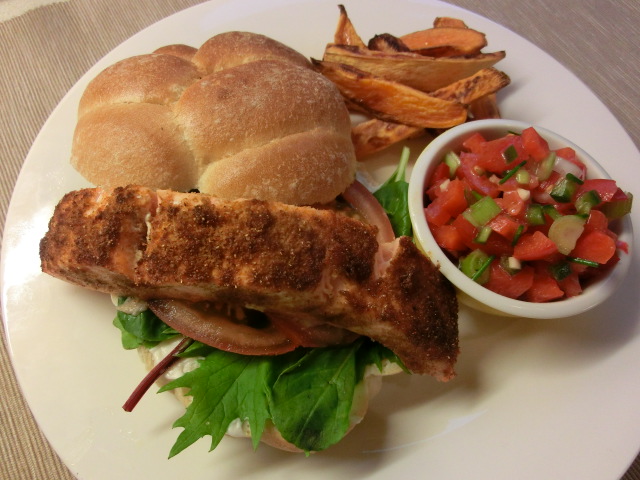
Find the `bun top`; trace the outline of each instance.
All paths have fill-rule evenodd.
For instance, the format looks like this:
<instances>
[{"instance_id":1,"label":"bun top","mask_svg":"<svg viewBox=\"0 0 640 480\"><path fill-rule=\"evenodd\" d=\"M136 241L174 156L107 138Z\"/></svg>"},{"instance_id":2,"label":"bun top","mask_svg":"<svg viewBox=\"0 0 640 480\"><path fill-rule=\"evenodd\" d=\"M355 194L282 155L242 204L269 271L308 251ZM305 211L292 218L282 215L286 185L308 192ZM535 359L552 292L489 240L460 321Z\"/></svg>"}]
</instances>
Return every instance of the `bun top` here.
<instances>
[{"instance_id":1,"label":"bun top","mask_svg":"<svg viewBox=\"0 0 640 480\"><path fill-rule=\"evenodd\" d=\"M347 188L355 176L355 156L350 134L350 118L340 93L332 83L313 69L309 61L298 52L268 37L247 32L229 32L212 37L198 49L184 45L169 45L149 54L127 58L107 68L89 83L80 101L70 163L92 184L108 187L135 184L156 188L184 191L194 188L224 198L255 198L295 204L328 203Z\"/></svg>"}]
</instances>

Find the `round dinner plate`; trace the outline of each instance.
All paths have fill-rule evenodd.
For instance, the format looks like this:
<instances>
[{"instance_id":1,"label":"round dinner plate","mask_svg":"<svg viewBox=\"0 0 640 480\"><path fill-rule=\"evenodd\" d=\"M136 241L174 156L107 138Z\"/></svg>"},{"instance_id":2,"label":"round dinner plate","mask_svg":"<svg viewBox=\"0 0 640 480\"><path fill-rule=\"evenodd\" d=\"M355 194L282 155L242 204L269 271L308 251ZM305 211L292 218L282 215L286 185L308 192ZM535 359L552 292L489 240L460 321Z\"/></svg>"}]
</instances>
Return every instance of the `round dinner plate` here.
<instances>
[{"instance_id":1,"label":"round dinner plate","mask_svg":"<svg viewBox=\"0 0 640 480\"><path fill-rule=\"evenodd\" d=\"M358 478L508 479L575 478L619 479L640 448L640 302L640 272L636 255L626 282L606 303L582 316L557 320L531 320L491 317L462 308L460 315L460 354L456 380L442 384L429 377L401 375L386 378L364 421L337 446L309 457L281 452L261 445L255 453L247 440L227 438L211 453L207 437L168 461L168 453L179 432L171 426L184 411L171 394L148 394L131 414L120 408L145 371L135 352L122 350L118 332L111 324L114 313L109 297L72 286L40 273L38 245L55 205L66 192L90 185L68 164L78 101L89 80L113 62L174 42L197 46L218 32L244 30L266 34L313 58L321 58L325 44L332 40L338 17L336 2L292 0L230 0L203 3L162 20L127 40L97 63L65 96L39 133L19 175L7 217L2 252L2 304L10 354L22 390L41 429L72 472L80 479L215 479ZM631 179L640 178L640 155L623 128L595 95L561 64L517 34L473 13L434 0L410 1L360 0L345 4L350 17L363 39L385 31L399 35L428 27L436 16L455 16L488 36L488 51L507 50L507 58L496 66L511 76L512 84L498 95L503 116L551 129L586 149L627 190L635 189ZM374 178L381 179L394 167L396 149L364 165ZM640 224L640 208L632 213L633 224ZM637 236L630 250L635 257L640 241Z\"/></svg>"}]
</instances>

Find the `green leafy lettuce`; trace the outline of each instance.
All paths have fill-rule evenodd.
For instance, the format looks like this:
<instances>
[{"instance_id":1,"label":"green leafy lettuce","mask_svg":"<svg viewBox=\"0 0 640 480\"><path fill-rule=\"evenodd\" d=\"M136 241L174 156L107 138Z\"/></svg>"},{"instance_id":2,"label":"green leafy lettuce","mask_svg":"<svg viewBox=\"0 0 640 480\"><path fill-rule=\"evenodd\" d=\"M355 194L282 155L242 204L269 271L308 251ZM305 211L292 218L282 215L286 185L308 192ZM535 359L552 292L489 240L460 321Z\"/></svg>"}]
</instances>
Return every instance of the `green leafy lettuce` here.
<instances>
[{"instance_id":1,"label":"green leafy lettuce","mask_svg":"<svg viewBox=\"0 0 640 480\"><path fill-rule=\"evenodd\" d=\"M405 146L402 151L398 166L391 176L378 190L374 192L374 196L384 208L390 220L396 236L412 236L412 226L409 214L408 201L408 190L409 184L405 179L407 166L410 154L409 148Z\"/></svg>"},{"instance_id":2,"label":"green leafy lettuce","mask_svg":"<svg viewBox=\"0 0 640 480\"><path fill-rule=\"evenodd\" d=\"M200 356L199 367L160 388L160 392L185 387L193 401L173 426L183 428L168 456L174 456L201 438L211 436L211 451L219 444L231 422L238 418L250 422L253 447L257 447L266 426L271 421L286 440L306 452L322 450L342 440L349 426L349 418L356 386L364 378L365 366L374 364L381 368L384 360L401 363L389 349L363 337L349 345L321 348L299 348L289 353L275 356L247 356L223 351L195 342L179 356ZM155 323L164 324L149 310L137 315L145 317L137 322L128 320L119 326L125 336L134 338L138 345L144 344L170 330L166 325L164 329ZM130 326L136 327L130 331L126 329ZM139 331L144 337L137 337Z\"/></svg>"}]
</instances>

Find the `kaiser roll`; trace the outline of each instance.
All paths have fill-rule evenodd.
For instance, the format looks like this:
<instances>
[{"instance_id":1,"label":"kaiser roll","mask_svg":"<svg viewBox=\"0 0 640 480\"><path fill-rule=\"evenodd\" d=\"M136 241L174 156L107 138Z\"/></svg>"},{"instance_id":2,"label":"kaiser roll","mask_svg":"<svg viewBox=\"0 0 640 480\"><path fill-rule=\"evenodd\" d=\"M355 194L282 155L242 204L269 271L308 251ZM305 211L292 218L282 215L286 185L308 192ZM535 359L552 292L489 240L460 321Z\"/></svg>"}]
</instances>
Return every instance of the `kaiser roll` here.
<instances>
[{"instance_id":1,"label":"kaiser roll","mask_svg":"<svg viewBox=\"0 0 640 480\"><path fill-rule=\"evenodd\" d=\"M355 156L350 134L349 114L336 87L313 69L310 62L296 51L268 37L246 32L229 32L214 36L197 49L184 45L169 45L152 53L128 58L108 67L89 83L80 101L70 163L90 182L100 186L143 185L154 188L184 191L194 188L224 198L254 198L304 205L329 202L346 189L355 177Z\"/></svg>"}]
</instances>

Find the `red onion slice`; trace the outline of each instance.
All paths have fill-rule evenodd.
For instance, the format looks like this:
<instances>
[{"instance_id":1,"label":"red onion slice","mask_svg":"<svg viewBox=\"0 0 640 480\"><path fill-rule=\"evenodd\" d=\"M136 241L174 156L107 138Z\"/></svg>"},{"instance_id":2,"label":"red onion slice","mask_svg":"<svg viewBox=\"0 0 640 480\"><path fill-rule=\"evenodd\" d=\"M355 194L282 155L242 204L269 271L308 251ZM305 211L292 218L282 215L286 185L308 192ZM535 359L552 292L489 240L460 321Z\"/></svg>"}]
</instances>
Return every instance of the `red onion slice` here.
<instances>
[{"instance_id":1,"label":"red onion slice","mask_svg":"<svg viewBox=\"0 0 640 480\"><path fill-rule=\"evenodd\" d=\"M263 328L257 328L232 321L229 317L214 310L207 309L205 304L199 304L167 299L149 300L148 306L162 321L182 334L188 337L218 349L230 352L247 355L278 355L294 350L297 345L274 325L270 323Z\"/></svg>"}]
</instances>

